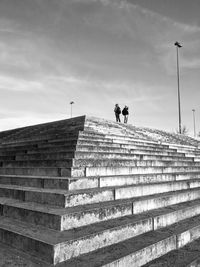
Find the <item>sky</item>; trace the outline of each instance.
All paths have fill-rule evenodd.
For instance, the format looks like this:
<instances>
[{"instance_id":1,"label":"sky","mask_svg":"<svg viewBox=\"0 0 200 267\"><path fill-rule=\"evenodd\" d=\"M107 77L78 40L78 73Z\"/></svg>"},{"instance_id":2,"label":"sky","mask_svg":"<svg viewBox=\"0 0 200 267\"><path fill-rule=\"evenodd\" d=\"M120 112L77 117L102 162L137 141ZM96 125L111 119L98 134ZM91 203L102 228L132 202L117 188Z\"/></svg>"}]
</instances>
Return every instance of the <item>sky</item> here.
<instances>
[{"instance_id":1,"label":"sky","mask_svg":"<svg viewBox=\"0 0 200 267\"><path fill-rule=\"evenodd\" d=\"M181 104L182 123L193 135L193 116L192 109L195 109L196 131L200 132L200 89L200 0L49 0L0 0L0 131L30 125L72 117L70 101L74 101L72 115L76 116L87 115L114 120L114 106L117 102L122 108L127 104L130 110L129 123L139 126L149 127L171 131L178 129L178 114L176 53L175 40L184 45L179 50Z\"/></svg>"}]
</instances>

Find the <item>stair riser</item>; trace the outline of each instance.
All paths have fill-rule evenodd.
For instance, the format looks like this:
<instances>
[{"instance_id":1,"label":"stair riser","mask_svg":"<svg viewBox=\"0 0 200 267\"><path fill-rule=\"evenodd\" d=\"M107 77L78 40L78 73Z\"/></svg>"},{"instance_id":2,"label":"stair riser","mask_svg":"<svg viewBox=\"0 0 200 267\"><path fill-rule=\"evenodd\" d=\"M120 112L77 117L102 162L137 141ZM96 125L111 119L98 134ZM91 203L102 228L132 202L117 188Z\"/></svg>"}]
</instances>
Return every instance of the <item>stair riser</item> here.
<instances>
[{"instance_id":1,"label":"stair riser","mask_svg":"<svg viewBox=\"0 0 200 267\"><path fill-rule=\"evenodd\" d=\"M200 198L200 190L198 189L194 190L190 190L185 192L177 192L173 194L168 195L163 197L162 196L154 198L141 199L133 201L133 214L137 214L142 213L147 211L164 207L177 204L180 203L198 199Z\"/></svg>"},{"instance_id":2,"label":"stair riser","mask_svg":"<svg viewBox=\"0 0 200 267\"><path fill-rule=\"evenodd\" d=\"M168 148L168 146L166 145L159 144L155 142L154 143L152 142L142 141L138 139L133 138L132 136L124 135L106 135L102 136L95 134L92 135L87 133L88 132L80 132L79 134L79 138L83 140L90 140L106 142L127 143L132 143L140 145L148 145L153 147L157 147L158 146L164 148Z\"/></svg>"},{"instance_id":3,"label":"stair riser","mask_svg":"<svg viewBox=\"0 0 200 267\"><path fill-rule=\"evenodd\" d=\"M74 153L72 152L67 153L69 152L64 153L60 152L61 153L52 153L40 154L42 153L35 154L21 155L17 155L15 159L17 160L15 161L36 160L56 160L54 161L61 160L67 160L74 157ZM189 160L190 162L190 159Z\"/></svg>"},{"instance_id":4,"label":"stair riser","mask_svg":"<svg viewBox=\"0 0 200 267\"><path fill-rule=\"evenodd\" d=\"M163 161L161 160L168 161L177 161L190 162L194 162L193 159L194 158L177 157L154 155L147 156L145 155L136 155L128 153L127 154L117 153L118 154L112 153L96 153L86 152L82 153L78 152L74 153L65 153L62 152L58 153L37 154L31 155L21 155L0 157L0 161L5 161L14 160L18 161L21 160L25 161L26 160L66 160L70 158L81 159L87 159L85 160L92 159L100 160L111 159L116 159L121 160L119 159L130 160L148 160Z\"/></svg>"},{"instance_id":5,"label":"stair riser","mask_svg":"<svg viewBox=\"0 0 200 267\"><path fill-rule=\"evenodd\" d=\"M49 142L45 144L46 143L42 144L38 144L38 149L48 148L52 148L60 146L72 146L77 145L77 140L73 139L75 140L58 141L50 142Z\"/></svg>"},{"instance_id":6,"label":"stair riser","mask_svg":"<svg viewBox=\"0 0 200 267\"><path fill-rule=\"evenodd\" d=\"M69 194L64 198L66 198L65 207L71 207L80 205L84 205L89 204L102 202L107 201L111 201L115 200L115 191L113 190L104 190L102 191L97 191L86 193L88 192L75 193Z\"/></svg>"},{"instance_id":7,"label":"stair riser","mask_svg":"<svg viewBox=\"0 0 200 267\"><path fill-rule=\"evenodd\" d=\"M37 134L35 137L32 135L31 134L29 138L23 138L18 140L20 141L16 141L16 139L12 141L10 141L3 143L3 147L12 147L27 146L37 144L41 144L51 142L56 142L60 140L66 141L67 140L75 140L78 138L78 134L76 133L71 133L71 134L66 132L61 135L54 134L52 135L45 135L45 134L40 137ZM31 137L31 141L30 139Z\"/></svg>"},{"instance_id":8,"label":"stair riser","mask_svg":"<svg viewBox=\"0 0 200 267\"><path fill-rule=\"evenodd\" d=\"M53 246L50 245L24 236L22 236L19 234L15 233L2 229L0 229L0 242L27 253L31 255L36 256L43 260L53 263Z\"/></svg>"},{"instance_id":9,"label":"stair riser","mask_svg":"<svg viewBox=\"0 0 200 267\"><path fill-rule=\"evenodd\" d=\"M147 145L138 145L134 143L124 143L104 142L93 141L87 140L89 141L78 140L77 142L77 146L87 146L102 147L119 148L142 150L157 151L163 152L162 151L168 152L172 152L177 153L177 150L175 149L167 148L163 149L163 147L159 147L159 146L154 147ZM62 144L63 145L65 145L65 143ZM185 153L183 152L182 152L180 153Z\"/></svg>"},{"instance_id":10,"label":"stair riser","mask_svg":"<svg viewBox=\"0 0 200 267\"><path fill-rule=\"evenodd\" d=\"M61 143L57 142L56 141L51 143L52 142L41 142L34 144L27 145L25 144L11 145L0 147L0 153L3 152L21 151L34 150L43 149L54 148L58 146L63 146L63 145L67 147L70 146L75 146L77 144L77 140L76 139L69 141L70 140L66 140L65 142L62 141Z\"/></svg>"},{"instance_id":11,"label":"stair riser","mask_svg":"<svg viewBox=\"0 0 200 267\"><path fill-rule=\"evenodd\" d=\"M58 161L54 160L44 160L26 161L5 161L2 163L2 167L7 168L24 167L59 167L72 167L73 161L72 159L65 159L67 160L62 160Z\"/></svg>"},{"instance_id":12,"label":"stair riser","mask_svg":"<svg viewBox=\"0 0 200 267\"><path fill-rule=\"evenodd\" d=\"M16 176L12 177L0 176L0 184L16 185L20 186L33 187L40 188L59 189L64 189L69 190L69 180L67 179L55 179L35 178L19 177Z\"/></svg>"},{"instance_id":13,"label":"stair riser","mask_svg":"<svg viewBox=\"0 0 200 267\"><path fill-rule=\"evenodd\" d=\"M155 175L155 174L148 175L126 176L113 176L92 178L73 178L69 179L63 178L47 178L43 177L39 178L39 177L35 178L15 176L0 176L0 184L16 185L23 186L41 188L57 189L74 190L94 188L103 187L116 186L120 186L137 185L142 183L147 184L163 182L177 181L184 180L188 180L200 178L200 174L195 174L197 173L191 174L177 174L159 174Z\"/></svg>"},{"instance_id":14,"label":"stair riser","mask_svg":"<svg viewBox=\"0 0 200 267\"><path fill-rule=\"evenodd\" d=\"M21 175L44 176L53 176L57 177L62 176L62 173L65 173L70 176L71 172L71 171L70 167L69 169L51 168L0 168L0 174L3 175ZM75 170L74 173L76 173Z\"/></svg>"},{"instance_id":15,"label":"stair riser","mask_svg":"<svg viewBox=\"0 0 200 267\"><path fill-rule=\"evenodd\" d=\"M60 194L52 193L36 192L21 190L16 189L0 188L0 197L4 197L16 199L23 201L33 202L45 204L49 204L55 206L65 207L66 206L65 204L66 200L64 195Z\"/></svg>"},{"instance_id":16,"label":"stair riser","mask_svg":"<svg viewBox=\"0 0 200 267\"><path fill-rule=\"evenodd\" d=\"M184 180L194 178L200 178L200 174L177 174L173 173L175 174L163 174L153 175L155 174L148 175L138 176L140 175L133 177L125 177L125 176L121 178L116 176L100 177L99 179L100 187L114 186L118 186L135 185L133 184L137 185L141 183L148 184L152 183L167 182L179 180ZM75 185L75 181L74 183L74 188L76 188ZM71 191L72 189L73 187L71 187Z\"/></svg>"},{"instance_id":17,"label":"stair riser","mask_svg":"<svg viewBox=\"0 0 200 267\"><path fill-rule=\"evenodd\" d=\"M26 149L18 150L13 150L13 149L9 151L0 151L0 156L25 156L30 154L30 155L34 154L33 155L40 153L42 154L49 153L53 153L51 152L58 153L61 151L61 152L70 153L75 150L76 146L74 145L70 145L62 147L64 146L59 147L45 148L40 149L38 148L32 148L30 147Z\"/></svg>"},{"instance_id":18,"label":"stair riser","mask_svg":"<svg viewBox=\"0 0 200 267\"><path fill-rule=\"evenodd\" d=\"M141 174L152 174L161 173L168 174L166 173L186 172L195 172L199 171L199 167L142 167L116 167L86 167L85 174L87 177L96 176L104 176L125 175L129 175L134 174L132 175Z\"/></svg>"},{"instance_id":19,"label":"stair riser","mask_svg":"<svg viewBox=\"0 0 200 267\"><path fill-rule=\"evenodd\" d=\"M200 181L191 182L189 181L186 182L184 181L180 182L172 182L160 184L155 184L143 185L139 186L139 185L134 187L134 186L122 188L116 188L115 191L115 199L125 199L130 198L143 196L156 194L163 193L171 191L175 191L188 189L198 187L200 186Z\"/></svg>"},{"instance_id":20,"label":"stair riser","mask_svg":"<svg viewBox=\"0 0 200 267\"><path fill-rule=\"evenodd\" d=\"M149 154L153 155L174 156L178 157L179 156L184 156L184 153L176 153L175 151L171 152L169 152L165 150L157 150L151 149L153 150L147 149L137 149L121 148L119 147L113 148L106 146L93 146L81 145L77 145L76 150L78 152L98 152L117 153L125 153L136 154L149 155Z\"/></svg>"},{"instance_id":21,"label":"stair riser","mask_svg":"<svg viewBox=\"0 0 200 267\"><path fill-rule=\"evenodd\" d=\"M60 146L50 147L34 149L27 150L27 155L34 155L39 153L43 154L50 153L58 153L63 152L67 153L75 150L76 149L76 145L68 145L64 146Z\"/></svg>"},{"instance_id":22,"label":"stair riser","mask_svg":"<svg viewBox=\"0 0 200 267\"><path fill-rule=\"evenodd\" d=\"M198 205L190 207L189 207L178 210L170 213L157 216L153 218L154 222L154 230L160 229L161 228L166 227L172 224L176 223L181 220L188 219L186 218L191 218L200 214L200 206Z\"/></svg>"},{"instance_id":23,"label":"stair riser","mask_svg":"<svg viewBox=\"0 0 200 267\"><path fill-rule=\"evenodd\" d=\"M156 161L150 160L127 160L111 159L105 160L97 159L74 159L73 162L73 166L76 167L80 167L84 166L89 168L90 167L141 167L169 167L174 167L172 166L179 167L188 167L192 166L196 167L200 167L200 162L196 162L192 161L189 162L185 161L164 161L154 160ZM59 162L55 162L56 165L65 166L65 161L61 161ZM12 164L19 164L18 162L16 163L13 162ZM37 164L35 163L31 163L31 162L28 164ZM26 162L23 163L26 164ZM5 163L2 164L5 165Z\"/></svg>"},{"instance_id":24,"label":"stair riser","mask_svg":"<svg viewBox=\"0 0 200 267\"><path fill-rule=\"evenodd\" d=\"M60 231L64 230L63 226L62 225L62 217L58 215L55 215L37 211L38 212L27 209L24 209L6 205L1 205L2 214L1 215L8 217L25 222L46 227L52 229ZM70 227L73 228L73 226Z\"/></svg>"},{"instance_id":25,"label":"stair riser","mask_svg":"<svg viewBox=\"0 0 200 267\"><path fill-rule=\"evenodd\" d=\"M92 152L82 153L76 152L75 155L75 159L92 159L99 160L110 159L114 159L121 160L119 159L130 160L134 160L157 161L176 161L190 162L194 162L192 158L179 157L171 156L150 155L141 154L139 155L132 153L123 154L117 153L118 154L110 153L104 153L106 154L100 153L90 153Z\"/></svg>"}]
</instances>

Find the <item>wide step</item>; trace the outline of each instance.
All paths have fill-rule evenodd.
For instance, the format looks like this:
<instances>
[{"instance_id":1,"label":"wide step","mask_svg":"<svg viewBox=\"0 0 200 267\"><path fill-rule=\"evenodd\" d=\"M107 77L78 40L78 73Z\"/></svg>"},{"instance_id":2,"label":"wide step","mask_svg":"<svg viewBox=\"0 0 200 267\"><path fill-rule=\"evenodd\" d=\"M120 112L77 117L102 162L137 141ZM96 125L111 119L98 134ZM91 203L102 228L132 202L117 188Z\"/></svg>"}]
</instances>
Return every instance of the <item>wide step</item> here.
<instances>
[{"instance_id":1,"label":"wide step","mask_svg":"<svg viewBox=\"0 0 200 267\"><path fill-rule=\"evenodd\" d=\"M200 216L195 216L192 221L188 219L168 227L161 229L157 231L152 231L119 243L79 257L79 258L67 262L62 266L69 267L84 267L88 266L88 262L90 262L90 266L100 267L113 267L117 266L122 267L139 267L144 265L151 261L164 255L171 251L181 248L198 238L200 233Z\"/></svg>"}]
</instances>

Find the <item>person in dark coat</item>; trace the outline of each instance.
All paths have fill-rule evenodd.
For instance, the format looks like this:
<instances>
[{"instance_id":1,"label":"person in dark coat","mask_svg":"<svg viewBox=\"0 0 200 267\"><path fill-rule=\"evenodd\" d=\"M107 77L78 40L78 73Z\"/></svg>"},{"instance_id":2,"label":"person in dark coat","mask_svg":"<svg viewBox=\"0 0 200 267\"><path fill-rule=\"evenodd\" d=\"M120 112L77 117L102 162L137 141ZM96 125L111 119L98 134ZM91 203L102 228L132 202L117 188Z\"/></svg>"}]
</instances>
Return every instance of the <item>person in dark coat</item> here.
<instances>
[{"instance_id":1,"label":"person in dark coat","mask_svg":"<svg viewBox=\"0 0 200 267\"><path fill-rule=\"evenodd\" d=\"M128 121L128 117L129 113L128 108L126 105L122 111L122 113L124 117L124 123L127 123Z\"/></svg>"},{"instance_id":2,"label":"person in dark coat","mask_svg":"<svg viewBox=\"0 0 200 267\"><path fill-rule=\"evenodd\" d=\"M116 118L116 122L121 122L120 119L121 110L118 104L116 104L114 110Z\"/></svg>"}]
</instances>

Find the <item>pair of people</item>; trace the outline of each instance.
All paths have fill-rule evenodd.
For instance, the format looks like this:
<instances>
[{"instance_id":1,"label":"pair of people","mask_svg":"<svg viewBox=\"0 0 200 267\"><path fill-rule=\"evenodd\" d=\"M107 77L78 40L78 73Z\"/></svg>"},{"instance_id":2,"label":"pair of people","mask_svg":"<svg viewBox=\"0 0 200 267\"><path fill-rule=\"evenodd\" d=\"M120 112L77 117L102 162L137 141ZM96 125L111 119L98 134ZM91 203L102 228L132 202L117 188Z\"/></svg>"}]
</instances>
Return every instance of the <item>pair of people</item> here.
<instances>
[{"instance_id":1,"label":"pair of people","mask_svg":"<svg viewBox=\"0 0 200 267\"><path fill-rule=\"evenodd\" d=\"M117 122L121 122L120 118L121 110L121 109L117 103L115 106L114 113L115 111L116 120ZM124 117L124 123L127 123L128 121L128 117L129 113L128 108L129 107L125 106L122 111L122 113Z\"/></svg>"}]
</instances>

